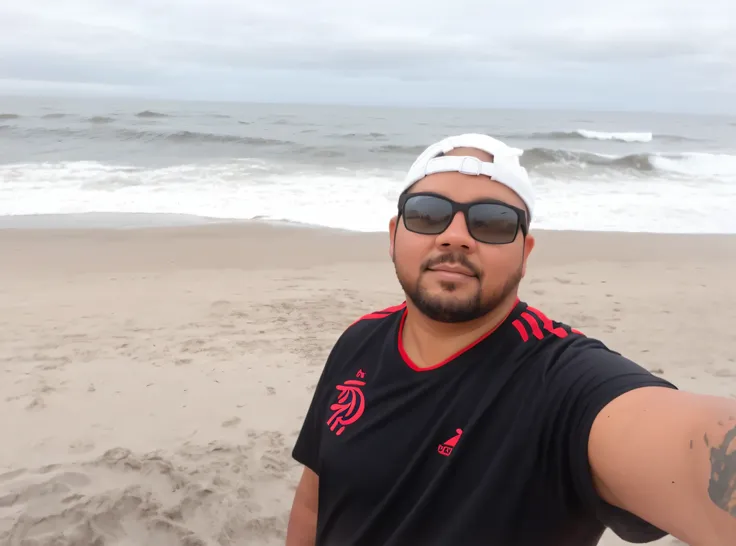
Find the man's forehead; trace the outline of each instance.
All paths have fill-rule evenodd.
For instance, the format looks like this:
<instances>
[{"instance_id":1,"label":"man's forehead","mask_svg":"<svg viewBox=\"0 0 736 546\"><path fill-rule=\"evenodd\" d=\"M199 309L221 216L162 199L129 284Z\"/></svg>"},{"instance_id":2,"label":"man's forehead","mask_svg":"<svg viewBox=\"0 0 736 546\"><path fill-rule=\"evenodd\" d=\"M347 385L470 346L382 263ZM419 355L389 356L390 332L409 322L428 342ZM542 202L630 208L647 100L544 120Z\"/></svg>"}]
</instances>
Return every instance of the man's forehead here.
<instances>
[{"instance_id":1,"label":"man's forehead","mask_svg":"<svg viewBox=\"0 0 736 546\"><path fill-rule=\"evenodd\" d=\"M469 177L460 173L451 172L447 173L438 173L430 175L417 182L408 193L427 192L435 192L461 202L468 202L483 199L498 199L526 210L526 206L518 195L505 185L501 183L484 176L478 177Z\"/></svg>"},{"instance_id":2,"label":"man's forehead","mask_svg":"<svg viewBox=\"0 0 736 546\"><path fill-rule=\"evenodd\" d=\"M497 199L520 208L528 212L528 208L519 195L504 184L484 176L472 177L455 172L435 173L420 180L411 187L407 193L430 192L439 194L460 202L468 202L485 199ZM479 154L483 151L473 150Z\"/></svg>"}]
</instances>

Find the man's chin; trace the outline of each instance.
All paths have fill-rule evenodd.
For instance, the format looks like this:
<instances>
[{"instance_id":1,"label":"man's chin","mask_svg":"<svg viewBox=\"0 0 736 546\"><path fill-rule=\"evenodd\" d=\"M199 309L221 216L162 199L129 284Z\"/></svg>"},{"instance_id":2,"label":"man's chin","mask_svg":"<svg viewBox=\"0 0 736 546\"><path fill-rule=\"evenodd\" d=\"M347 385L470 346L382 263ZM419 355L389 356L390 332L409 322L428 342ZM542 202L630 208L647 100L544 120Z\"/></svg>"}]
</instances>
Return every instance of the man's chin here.
<instances>
[{"instance_id":1,"label":"man's chin","mask_svg":"<svg viewBox=\"0 0 736 546\"><path fill-rule=\"evenodd\" d=\"M448 301L459 301L463 300L468 301L480 298L477 279L472 277L466 277L459 281L453 280L454 281L440 280L423 283L422 290L428 297L440 299L445 299Z\"/></svg>"},{"instance_id":2,"label":"man's chin","mask_svg":"<svg viewBox=\"0 0 736 546\"><path fill-rule=\"evenodd\" d=\"M425 291L418 295L410 298L419 311L423 314L436 321L452 323L469 321L477 318L483 314L480 303L477 297L477 293L470 293L462 294L459 290L452 293L442 291L437 293Z\"/></svg>"},{"instance_id":3,"label":"man's chin","mask_svg":"<svg viewBox=\"0 0 736 546\"><path fill-rule=\"evenodd\" d=\"M422 305L417 306L419 311L425 316L434 321L451 324L455 324L474 321L487 314L475 306L456 306L438 305L437 303L423 302Z\"/></svg>"}]
</instances>

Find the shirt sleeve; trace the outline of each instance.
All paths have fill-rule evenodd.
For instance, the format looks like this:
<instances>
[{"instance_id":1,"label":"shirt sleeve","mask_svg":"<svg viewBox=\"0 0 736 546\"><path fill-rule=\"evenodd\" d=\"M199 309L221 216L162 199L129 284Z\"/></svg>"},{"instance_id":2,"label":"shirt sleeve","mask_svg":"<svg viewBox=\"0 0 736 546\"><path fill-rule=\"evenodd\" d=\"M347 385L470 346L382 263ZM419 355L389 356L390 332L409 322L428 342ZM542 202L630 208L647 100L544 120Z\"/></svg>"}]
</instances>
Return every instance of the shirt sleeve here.
<instances>
[{"instance_id":1,"label":"shirt sleeve","mask_svg":"<svg viewBox=\"0 0 736 546\"><path fill-rule=\"evenodd\" d=\"M636 543L651 542L668 534L632 514L606 503L598 494L594 485L588 455L588 442L594 419L606 405L622 394L643 387L661 387L677 389L672 383L656 376L632 361L609 349L602 342L581 336L569 345L550 368L547 380L547 393L550 398L551 435L556 457L574 498L578 499L584 512L593 513L597 519L624 540Z\"/></svg>"},{"instance_id":2,"label":"shirt sleeve","mask_svg":"<svg viewBox=\"0 0 736 546\"><path fill-rule=\"evenodd\" d=\"M325 386L333 368L341 340L338 340L328 356L316 386L294 446L292 452L292 456L296 461L312 470L319 476L319 456L326 409L325 405L327 401L325 394Z\"/></svg>"}]
</instances>

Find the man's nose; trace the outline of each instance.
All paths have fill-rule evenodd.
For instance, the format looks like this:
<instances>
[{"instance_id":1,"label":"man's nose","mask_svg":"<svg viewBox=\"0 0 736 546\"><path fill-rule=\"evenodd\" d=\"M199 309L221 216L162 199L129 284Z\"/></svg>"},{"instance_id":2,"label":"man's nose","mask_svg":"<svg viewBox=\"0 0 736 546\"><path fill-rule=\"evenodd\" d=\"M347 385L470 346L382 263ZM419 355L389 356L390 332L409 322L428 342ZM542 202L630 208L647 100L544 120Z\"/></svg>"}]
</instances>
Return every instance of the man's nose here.
<instances>
[{"instance_id":1,"label":"man's nose","mask_svg":"<svg viewBox=\"0 0 736 546\"><path fill-rule=\"evenodd\" d=\"M475 243L468 230L464 215L458 211L453 218L451 223L444 232L437 236L437 245L445 247L453 247L466 249L470 249Z\"/></svg>"}]
</instances>

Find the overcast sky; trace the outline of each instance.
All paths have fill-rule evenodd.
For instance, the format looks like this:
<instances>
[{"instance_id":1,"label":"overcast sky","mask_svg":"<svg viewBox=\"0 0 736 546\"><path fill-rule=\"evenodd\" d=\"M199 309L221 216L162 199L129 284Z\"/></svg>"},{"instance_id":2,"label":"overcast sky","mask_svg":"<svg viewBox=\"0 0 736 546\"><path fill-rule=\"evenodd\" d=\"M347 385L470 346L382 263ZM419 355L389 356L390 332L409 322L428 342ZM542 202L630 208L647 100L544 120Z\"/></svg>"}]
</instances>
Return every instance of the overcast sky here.
<instances>
[{"instance_id":1,"label":"overcast sky","mask_svg":"<svg viewBox=\"0 0 736 546\"><path fill-rule=\"evenodd\" d=\"M736 112L736 0L555 0L453 0L55 0L0 0L0 92L22 93L130 95L161 98L410 105L571 108Z\"/></svg>"}]
</instances>

